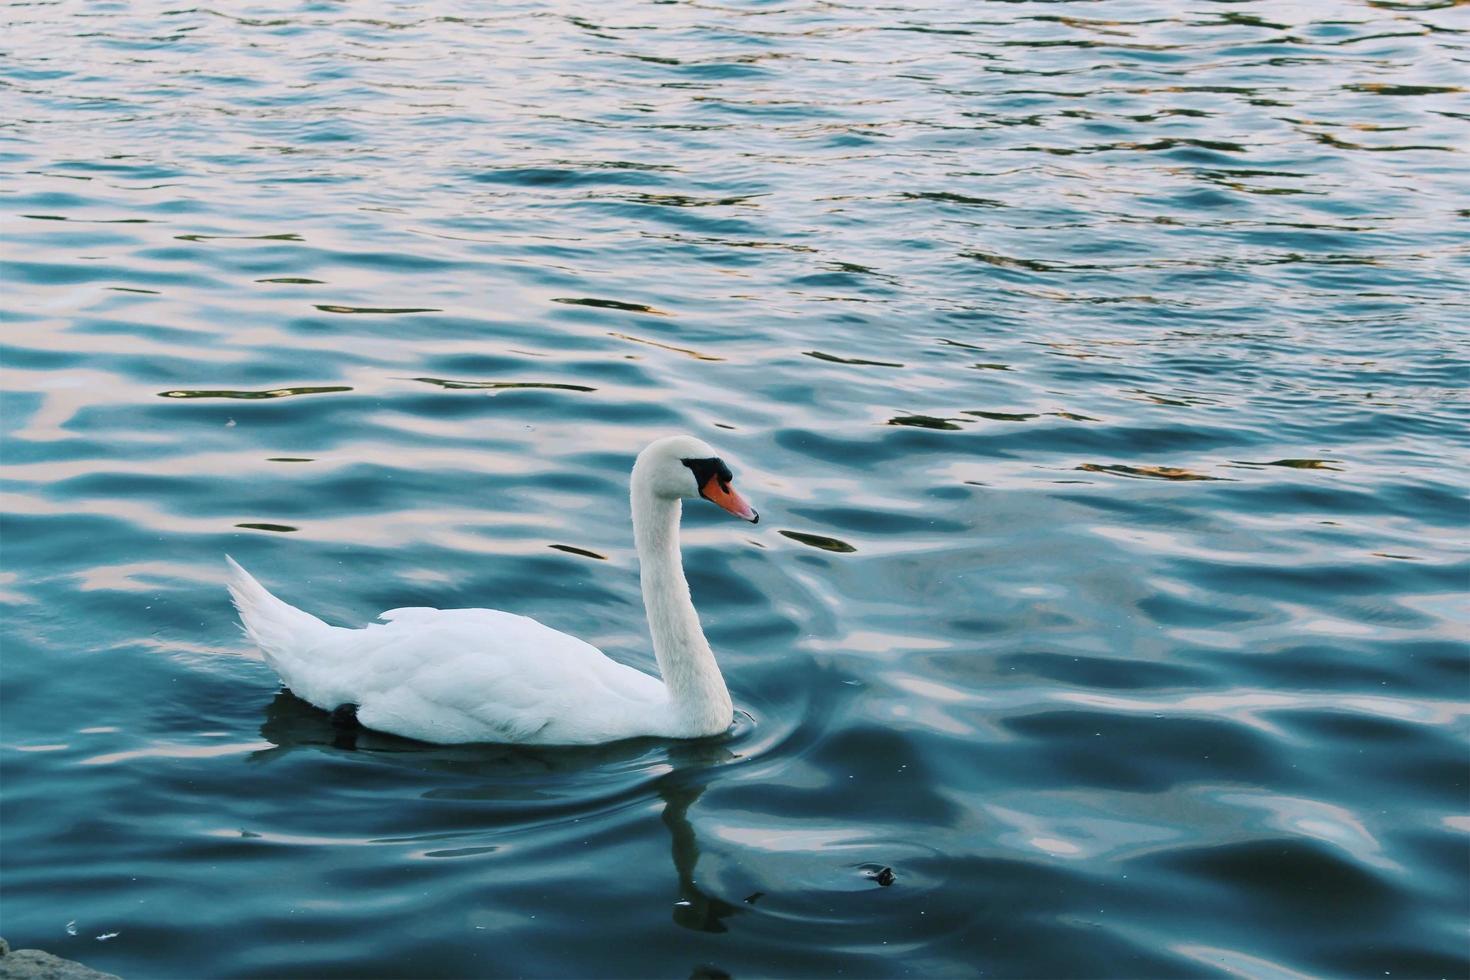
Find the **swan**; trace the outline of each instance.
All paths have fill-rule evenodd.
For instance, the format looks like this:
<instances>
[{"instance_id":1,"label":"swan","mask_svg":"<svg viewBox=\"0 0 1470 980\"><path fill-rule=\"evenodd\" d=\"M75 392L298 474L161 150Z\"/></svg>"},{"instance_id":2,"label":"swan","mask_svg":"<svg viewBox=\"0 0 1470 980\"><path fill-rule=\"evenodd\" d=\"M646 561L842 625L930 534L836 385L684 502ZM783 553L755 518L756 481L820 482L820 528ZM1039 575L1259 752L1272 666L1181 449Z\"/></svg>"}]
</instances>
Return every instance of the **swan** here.
<instances>
[{"instance_id":1,"label":"swan","mask_svg":"<svg viewBox=\"0 0 1470 980\"><path fill-rule=\"evenodd\" d=\"M368 728L418 740L444 744L486 742L581 746L643 736L689 739L721 734L733 723L733 707L724 679L702 630L683 571L678 535L683 500L703 497L743 520L758 523L758 514L732 485L732 472L715 451L701 440L681 435L655 440L636 457L630 484L633 531L639 561L642 596L661 679L612 660L592 645L526 617L498 610L413 607L388 610L364 628L336 628L272 595L228 555L229 589L245 633L290 691L324 711L355 710L357 721Z\"/></svg>"}]
</instances>

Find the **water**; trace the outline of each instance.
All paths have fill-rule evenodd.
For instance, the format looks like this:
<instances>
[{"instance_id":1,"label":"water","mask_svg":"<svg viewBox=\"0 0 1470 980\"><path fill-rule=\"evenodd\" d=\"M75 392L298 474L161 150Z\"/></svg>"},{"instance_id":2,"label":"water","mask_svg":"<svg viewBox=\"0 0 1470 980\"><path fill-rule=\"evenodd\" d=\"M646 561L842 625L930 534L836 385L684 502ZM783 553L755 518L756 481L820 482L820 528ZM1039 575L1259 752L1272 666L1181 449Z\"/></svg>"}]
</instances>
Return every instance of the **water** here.
<instances>
[{"instance_id":1,"label":"water","mask_svg":"<svg viewBox=\"0 0 1470 980\"><path fill-rule=\"evenodd\" d=\"M3 933L130 977L1470 975L1466 401L1468 8L1444 2L912 3L366 2L265 5L13 4L3 11L4 376ZM227 551L288 599L343 625L401 605L490 605L528 614L650 668L626 508L627 467L646 440L679 429L719 446L764 520L753 529L704 506L686 512L685 556L694 594L743 716L726 740L571 751L429 746L342 731L284 692L238 636L222 585Z\"/></svg>"}]
</instances>

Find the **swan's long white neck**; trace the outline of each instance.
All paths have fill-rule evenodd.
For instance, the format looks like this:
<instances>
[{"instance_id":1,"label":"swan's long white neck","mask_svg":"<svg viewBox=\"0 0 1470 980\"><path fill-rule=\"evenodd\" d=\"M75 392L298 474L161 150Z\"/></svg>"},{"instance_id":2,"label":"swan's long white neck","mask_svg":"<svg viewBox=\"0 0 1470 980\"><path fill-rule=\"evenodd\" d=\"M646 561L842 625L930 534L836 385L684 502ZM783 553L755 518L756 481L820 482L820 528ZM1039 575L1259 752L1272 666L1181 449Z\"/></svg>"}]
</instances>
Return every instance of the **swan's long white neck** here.
<instances>
[{"instance_id":1,"label":"swan's long white neck","mask_svg":"<svg viewBox=\"0 0 1470 980\"><path fill-rule=\"evenodd\" d=\"M669 695L674 722L681 735L711 735L726 731L732 720L732 702L717 663L702 630L683 570L679 542L680 500L657 495L649 484L648 474L635 465L630 488L635 542L640 562L640 578L644 604L658 666Z\"/></svg>"}]
</instances>

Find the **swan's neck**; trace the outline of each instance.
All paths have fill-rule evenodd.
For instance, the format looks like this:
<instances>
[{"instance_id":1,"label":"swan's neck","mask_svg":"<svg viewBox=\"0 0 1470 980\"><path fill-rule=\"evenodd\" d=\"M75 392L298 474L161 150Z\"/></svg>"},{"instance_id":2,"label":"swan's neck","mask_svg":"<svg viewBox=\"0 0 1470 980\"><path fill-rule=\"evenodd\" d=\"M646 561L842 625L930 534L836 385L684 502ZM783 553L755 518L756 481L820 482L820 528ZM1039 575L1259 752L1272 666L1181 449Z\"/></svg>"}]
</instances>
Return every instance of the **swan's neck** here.
<instances>
[{"instance_id":1,"label":"swan's neck","mask_svg":"<svg viewBox=\"0 0 1470 980\"><path fill-rule=\"evenodd\" d=\"M669 695L677 735L691 736L719 734L728 728L733 718L731 699L718 666L702 630L683 570L679 542L680 500L660 497L644 485L635 469L631 495L635 541L639 557L642 594L658 666Z\"/></svg>"}]
</instances>

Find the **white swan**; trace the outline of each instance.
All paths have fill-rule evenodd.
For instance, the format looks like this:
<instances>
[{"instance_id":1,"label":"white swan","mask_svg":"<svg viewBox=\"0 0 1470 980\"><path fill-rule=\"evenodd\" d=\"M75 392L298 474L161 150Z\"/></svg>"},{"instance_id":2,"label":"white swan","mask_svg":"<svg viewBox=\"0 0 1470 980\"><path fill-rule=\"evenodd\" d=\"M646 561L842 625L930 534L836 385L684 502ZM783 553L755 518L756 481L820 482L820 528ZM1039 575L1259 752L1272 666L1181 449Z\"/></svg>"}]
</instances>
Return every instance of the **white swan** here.
<instances>
[{"instance_id":1,"label":"white swan","mask_svg":"<svg viewBox=\"0 0 1470 980\"><path fill-rule=\"evenodd\" d=\"M637 458L631 476L632 519L646 613L662 680L614 661L586 642L514 613L484 609L400 608L381 613L380 622L358 629L334 627L272 595L229 557L231 593L246 633L292 693L325 710L355 705L357 720L367 728L436 743L492 742L555 745L592 744L639 736L693 738L723 733L733 721L732 703L719 668L702 631L683 571L678 536L682 500L703 497L753 524L759 516L732 486L729 468L707 444L688 436L673 436L653 442Z\"/></svg>"}]
</instances>

